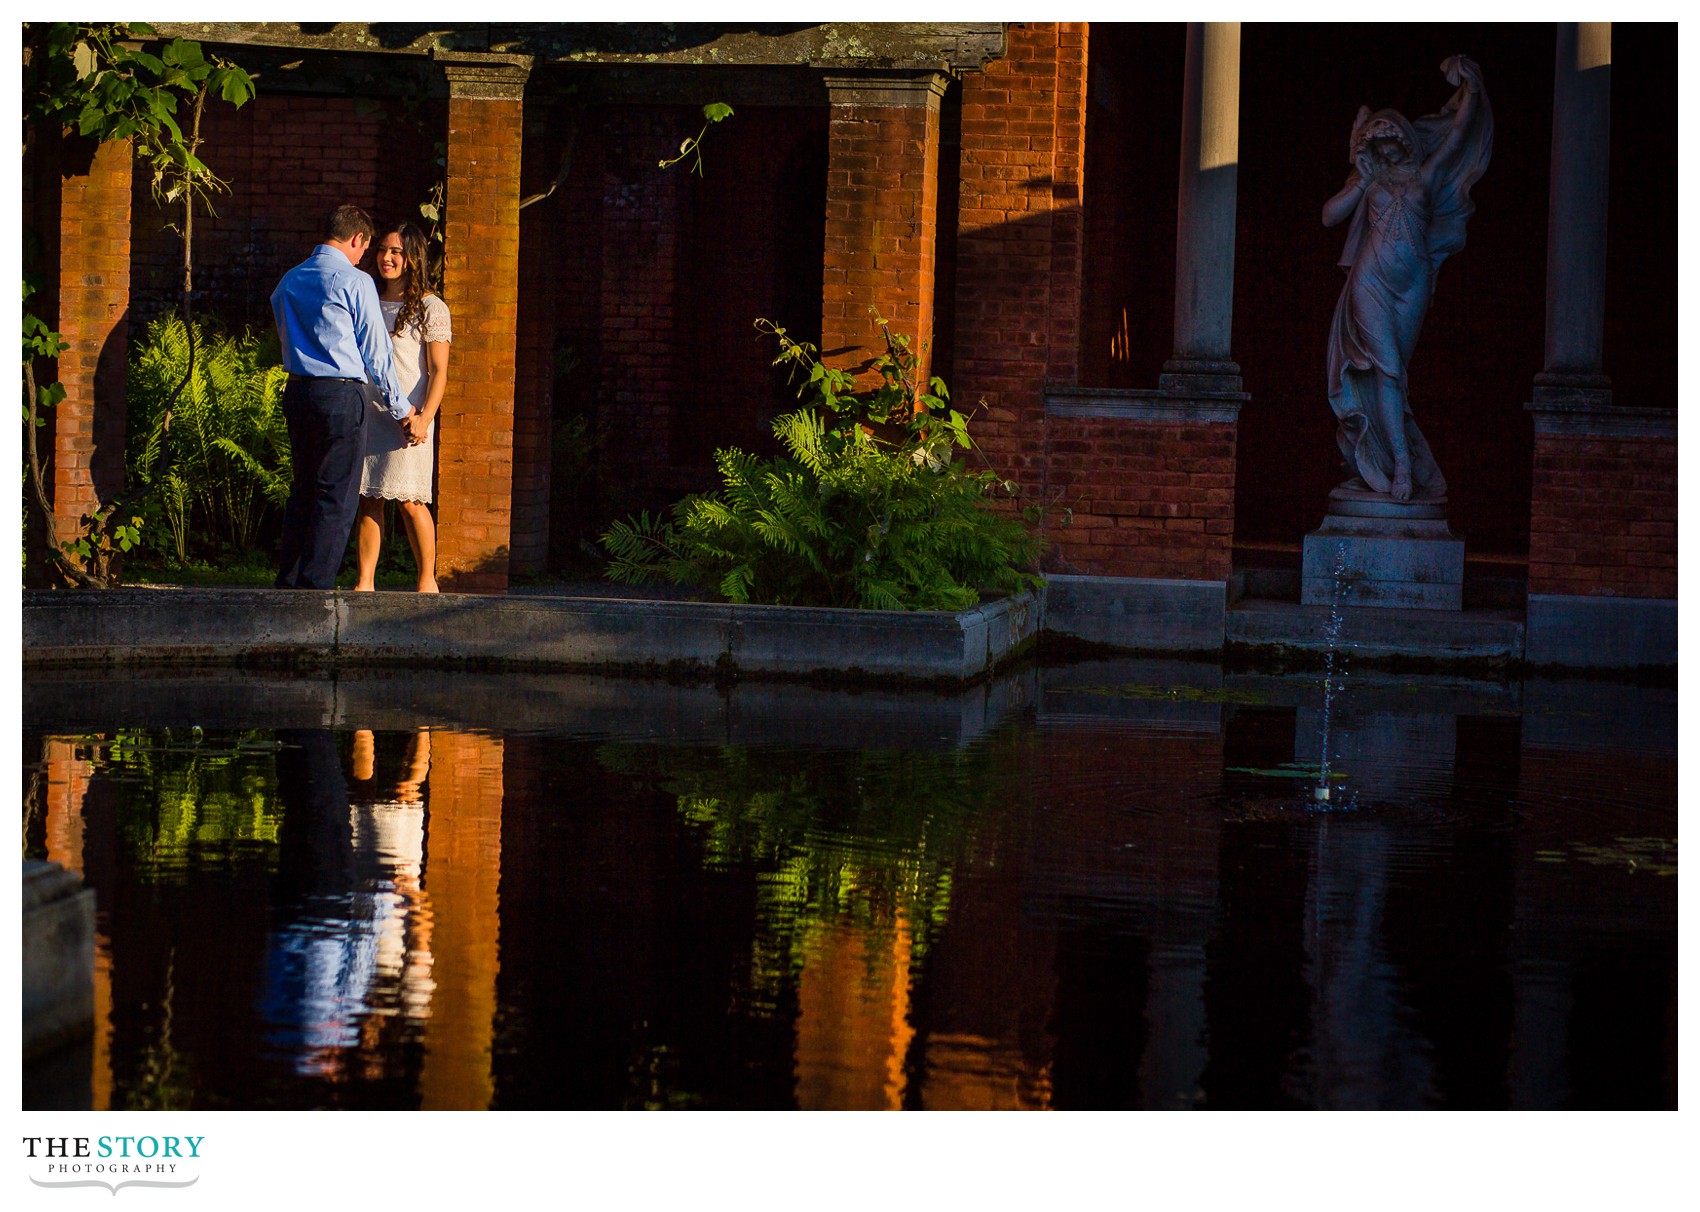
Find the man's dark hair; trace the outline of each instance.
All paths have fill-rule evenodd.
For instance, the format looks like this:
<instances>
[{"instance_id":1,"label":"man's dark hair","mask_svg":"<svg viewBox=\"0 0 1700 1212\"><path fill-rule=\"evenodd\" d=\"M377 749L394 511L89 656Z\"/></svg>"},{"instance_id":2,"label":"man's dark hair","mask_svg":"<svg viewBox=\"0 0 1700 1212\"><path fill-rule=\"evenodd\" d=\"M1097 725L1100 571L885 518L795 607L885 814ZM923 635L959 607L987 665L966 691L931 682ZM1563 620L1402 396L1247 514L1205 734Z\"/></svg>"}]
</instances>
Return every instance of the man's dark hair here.
<instances>
[{"instance_id":1,"label":"man's dark hair","mask_svg":"<svg viewBox=\"0 0 1700 1212\"><path fill-rule=\"evenodd\" d=\"M358 234L364 234L369 242L375 233L370 215L362 208L348 203L333 209L327 218L325 231L328 238L337 241L346 241Z\"/></svg>"}]
</instances>

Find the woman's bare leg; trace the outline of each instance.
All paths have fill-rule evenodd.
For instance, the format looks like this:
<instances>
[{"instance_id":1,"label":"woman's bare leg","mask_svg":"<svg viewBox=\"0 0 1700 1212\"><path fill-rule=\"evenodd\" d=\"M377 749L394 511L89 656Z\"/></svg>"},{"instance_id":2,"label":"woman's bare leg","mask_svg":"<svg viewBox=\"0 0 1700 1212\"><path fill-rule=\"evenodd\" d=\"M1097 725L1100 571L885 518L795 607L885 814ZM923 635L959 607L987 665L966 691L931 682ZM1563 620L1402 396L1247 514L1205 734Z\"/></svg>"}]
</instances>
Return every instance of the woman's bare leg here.
<instances>
[{"instance_id":1,"label":"woman's bare leg","mask_svg":"<svg viewBox=\"0 0 1700 1212\"><path fill-rule=\"evenodd\" d=\"M1390 488L1391 496L1396 500L1408 500L1413 492L1411 462L1405 424L1405 397L1400 381L1378 371L1376 377L1376 400L1377 420L1386 436L1394 464Z\"/></svg>"},{"instance_id":2,"label":"woman's bare leg","mask_svg":"<svg viewBox=\"0 0 1700 1212\"><path fill-rule=\"evenodd\" d=\"M378 498L362 497L359 502L356 521L357 541L358 578L355 589L361 591L371 591L375 589L375 572L382 545L382 520L383 500Z\"/></svg>"},{"instance_id":3,"label":"woman's bare leg","mask_svg":"<svg viewBox=\"0 0 1700 1212\"><path fill-rule=\"evenodd\" d=\"M434 521L426 504L421 502L403 501L398 502L411 545L414 551L418 569L418 591L424 593L435 593L439 591L435 576L435 536Z\"/></svg>"},{"instance_id":4,"label":"woman's bare leg","mask_svg":"<svg viewBox=\"0 0 1700 1212\"><path fill-rule=\"evenodd\" d=\"M353 738L352 775L356 781L369 781L373 777L375 752L375 737L371 730L356 730Z\"/></svg>"},{"instance_id":5,"label":"woman's bare leg","mask_svg":"<svg viewBox=\"0 0 1700 1212\"><path fill-rule=\"evenodd\" d=\"M420 567L420 549L413 522L406 512L408 502L398 501L397 507L402 519L403 524L402 529L414 559L416 568Z\"/></svg>"}]
</instances>

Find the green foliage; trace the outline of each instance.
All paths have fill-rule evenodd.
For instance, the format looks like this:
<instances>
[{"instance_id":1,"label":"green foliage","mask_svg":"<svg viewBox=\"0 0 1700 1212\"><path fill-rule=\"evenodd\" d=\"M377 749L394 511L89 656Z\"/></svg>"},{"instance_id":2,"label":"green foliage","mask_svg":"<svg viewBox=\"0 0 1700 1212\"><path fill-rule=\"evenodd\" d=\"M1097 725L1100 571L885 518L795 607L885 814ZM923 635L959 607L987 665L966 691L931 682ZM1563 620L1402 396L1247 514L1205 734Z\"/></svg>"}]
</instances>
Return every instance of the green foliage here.
<instances>
[{"instance_id":1,"label":"green foliage","mask_svg":"<svg viewBox=\"0 0 1700 1212\"><path fill-rule=\"evenodd\" d=\"M914 961L924 960L947 921L958 876L975 866L976 854L1005 822L997 789L1009 785L1015 751L1006 745L944 751L871 749L778 756L772 751L736 746L714 749L615 743L599 747L596 758L606 768L658 786L676 798L676 811L695 839L705 869L756 868L756 928L752 943L751 992L757 1004L775 1004L789 974L796 973L822 934L849 925L871 940L906 935Z\"/></svg>"},{"instance_id":2,"label":"green foliage","mask_svg":"<svg viewBox=\"0 0 1700 1212\"><path fill-rule=\"evenodd\" d=\"M157 55L133 43L154 37L153 28L141 23L85 24L36 22L23 24L25 148L39 131L67 131L98 142L127 140L136 161L151 174L151 189L157 204L180 206L180 222L166 224L183 236L183 315L189 319L193 219L197 202L210 210L211 194L228 188L197 155L200 145L200 120L209 94L240 108L254 95L253 80L243 69L215 55L209 58L197 42L174 39L157 47ZM81 518L75 539L46 547L60 575L76 585L107 586L118 582L117 556L138 546L144 518L138 501L128 494ZM27 488L46 535L54 533L35 431L45 422L38 412L65 399L62 384L35 385L34 362L37 357L55 357L65 348L58 334L26 310L23 321ZM187 135L177 119L179 100L187 101ZM152 470L131 480L146 485ZM25 279L25 306L33 285Z\"/></svg>"},{"instance_id":3,"label":"green foliage","mask_svg":"<svg viewBox=\"0 0 1700 1212\"><path fill-rule=\"evenodd\" d=\"M721 102L713 102L703 106L702 111L705 121L697 136L685 138L681 143L678 156L658 161L659 168L666 169L690 157L692 161L689 171L699 176L703 175L703 158L701 152L701 140L711 125L716 124L733 115L732 107Z\"/></svg>"},{"instance_id":4,"label":"green foliage","mask_svg":"<svg viewBox=\"0 0 1700 1212\"><path fill-rule=\"evenodd\" d=\"M281 819L273 760L277 744L266 731L246 731L210 736L198 728L156 731L127 731L71 738L80 754L101 765L118 788L112 834L121 858L147 883L167 883L180 881L196 863L222 863L240 852L273 866Z\"/></svg>"},{"instance_id":5,"label":"green foliage","mask_svg":"<svg viewBox=\"0 0 1700 1212\"><path fill-rule=\"evenodd\" d=\"M26 79L27 117L32 121L54 122L99 141L129 139L139 161L151 171L153 196L163 205L191 196L202 199L224 185L196 155L193 140L185 137L177 118L179 99L192 99L205 92L240 107L254 95L253 79L242 69L216 56L209 58L197 42L174 39L160 47L157 55L124 43L151 37L154 31L142 23L37 25L24 27L30 73Z\"/></svg>"},{"instance_id":6,"label":"green foliage","mask_svg":"<svg viewBox=\"0 0 1700 1212\"><path fill-rule=\"evenodd\" d=\"M27 310L28 300L40 289L32 276L25 276L22 285L23 300L26 306L22 318L22 357L27 361L37 358L57 358L68 349L60 334L50 329L46 323ZM35 400L38 410L52 407L65 398L65 391L61 383L55 382L35 389ZM31 415L29 400L22 403L22 419L26 425L30 423ZM37 411L33 423L39 427L45 425L45 419Z\"/></svg>"},{"instance_id":7,"label":"green foliage","mask_svg":"<svg viewBox=\"0 0 1700 1212\"><path fill-rule=\"evenodd\" d=\"M930 392L917 397L908 377L914 360L902 340L889 338L887 351L872 363L882 378L878 389L858 394L851 373L821 363L816 349L764 320L756 325L779 340L778 364L789 364L804 376L805 407L774 419L773 429L786 454L766 460L730 447L714 455L725 488L717 493L691 495L673 505L668 521L645 513L613 525L602 541L613 558L607 575L634 585L666 581L712 589L729 601L890 609L962 609L976 604L983 590L1017 592L1039 583L1029 571L1042 545L1018 518L987 500L992 493L1013 491L989 472L969 470L961 456L973 450L966 416L948 407L945 384L933 378Z\"/></svg>"},{"instance_id":8,"label":"green foliage","mask_svg":"<svg viewBox=\"0 0 1700 1212\"><path fill-rule=\"evenodd\" d=\"M194 369L173 408L169 432L163 425L165 406L189 367L189 331L178 317L155 319L132 350L128 386L129 446L126 459L131 478L145 478L156 464L161 444L169 441L173 458L148 501L165 523L158 543L181 563L189 562L192 534L217 535L241 550L251 547L267 509L284 505L291 477L287 428L280 406L287 378L272 349L251 333L235 337L198 323L194 332L197 352Z\"/></svg>"}]
</instances>

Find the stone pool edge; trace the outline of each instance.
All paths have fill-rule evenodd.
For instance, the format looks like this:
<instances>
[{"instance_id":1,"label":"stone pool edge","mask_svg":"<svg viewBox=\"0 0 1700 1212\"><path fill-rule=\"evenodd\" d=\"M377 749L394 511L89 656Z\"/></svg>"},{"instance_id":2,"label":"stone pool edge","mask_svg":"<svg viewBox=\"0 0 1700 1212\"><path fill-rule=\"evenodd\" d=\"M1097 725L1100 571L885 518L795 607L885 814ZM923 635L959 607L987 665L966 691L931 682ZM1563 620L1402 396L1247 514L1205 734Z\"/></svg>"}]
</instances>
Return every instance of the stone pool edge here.
<instances>
[{"instance_id":1,"label":"stone pool edge","mask_svg":"<svg viewBox=\"0 0 1700 1212\"><path fill-rule=\"evenodd\" d=\"M964 611L880 611L536 595L510 596L256 589L126 588L102 591L26 592L23 596L23 664L25 668L210 664L312 667L404 665L473 668L593 671L658 676L826 680L839 682L962 685L985 677L1032 650L1042 625L1043 597L1033 593L985 602Z\"/></svg>"}]
</instances>

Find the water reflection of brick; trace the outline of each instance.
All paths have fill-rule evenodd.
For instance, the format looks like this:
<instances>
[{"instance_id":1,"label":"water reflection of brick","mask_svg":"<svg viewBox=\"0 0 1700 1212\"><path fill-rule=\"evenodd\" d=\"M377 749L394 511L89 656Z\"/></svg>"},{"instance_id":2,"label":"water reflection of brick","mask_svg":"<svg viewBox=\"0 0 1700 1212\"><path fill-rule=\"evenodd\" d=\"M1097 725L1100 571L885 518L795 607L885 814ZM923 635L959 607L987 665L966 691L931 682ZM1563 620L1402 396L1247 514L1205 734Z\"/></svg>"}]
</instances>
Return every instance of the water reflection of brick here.
<instances>
[{"instance_id":1,"label":"water reflection of brick","mask_svg":"<svg viewBox=\"0 0 1700 1212\"><path fill-rule=\"evenodd\" d=\"M905 1060L914 1031L909 1021L909 989L912 940L901 915L884 930L838 922L809 938L799 979L796 1045L797 1102L800 1109L902 1109L905 1090Z\"/></svg>"},{"instance_id":2,"label":"water reflection of brick","mask_svg":"<svg viewBox=\"0 0 1700 1212\"><path fill-rule=\"evenodd\" d=\"M44 741L47 860L83 875L85 824L83 804L94 769L93 763L80 754L76 742L56 738ZM94 1004L95 1032L92 1053L91 1110L109 1109L112 1090L112 949L110 937L97 927L95 941Z\"/></svg>"},{"instance_id":3,"label":"water reflection of brick","mask_svg":"<svg viewBox=\"0 0 1700 1212\"><path fill-rule=\"evenodd\" d=\"M491 1051L496 1005L503 780L503 744L500 738L474 734L433 732L427 852L423 883L428 906L435 987L424 1035L425 1058L420 1081L423 1109L483 1109L492 1100Z\"/></svg>"}]
</instances>

